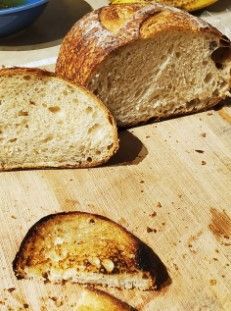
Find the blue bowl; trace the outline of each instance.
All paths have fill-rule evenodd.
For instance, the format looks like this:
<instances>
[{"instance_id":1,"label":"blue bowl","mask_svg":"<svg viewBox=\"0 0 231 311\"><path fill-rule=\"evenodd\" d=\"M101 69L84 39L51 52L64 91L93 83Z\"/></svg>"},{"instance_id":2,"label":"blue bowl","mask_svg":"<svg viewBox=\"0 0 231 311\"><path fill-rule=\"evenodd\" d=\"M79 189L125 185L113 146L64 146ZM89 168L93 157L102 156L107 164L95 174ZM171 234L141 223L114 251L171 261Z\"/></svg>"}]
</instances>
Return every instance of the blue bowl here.
<instances>
[{"instance_id":1,"label":"blue bowl","mask_svg":"<svg viewBox=\"0 0 231 311\"><path fill-rule=\"evenodd\" d=\"M48 0L24 0L24 4L17 6L5 9L0 9L0 37L6 36L14 33L32 24L41 14L45 8L48 2Z\"/></svg>"}]
</instances>

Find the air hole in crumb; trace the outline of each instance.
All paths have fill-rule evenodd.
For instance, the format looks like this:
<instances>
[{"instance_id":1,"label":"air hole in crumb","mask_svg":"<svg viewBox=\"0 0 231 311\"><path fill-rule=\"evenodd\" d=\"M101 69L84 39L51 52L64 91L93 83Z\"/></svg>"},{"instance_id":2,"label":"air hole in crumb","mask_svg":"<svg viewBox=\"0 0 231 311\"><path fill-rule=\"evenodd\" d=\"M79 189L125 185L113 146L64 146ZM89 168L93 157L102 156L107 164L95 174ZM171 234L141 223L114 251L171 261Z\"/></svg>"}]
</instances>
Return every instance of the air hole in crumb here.
<instances>
[{"instance_id":1,"label":"air hole in crumb","mask_svg":"<svg viewBox=\"0 0 231 311\"><path fill-rule=\"evenodd\" d=\"M202 65L206 66L207 64L208 66L208 61L206 60L205 59L202 63Z\"/></svg>"},{"instance_id":2,"label":"air hole in crumb","mask_svg":"<svg viewBox=\"0 0 231 311\"><path fill-rule=\"evenodd\" d=\"M205 83L209 83L210 82L212 78L212 74L210 73L209 73L205 76L204 81Z\"/></svg>"},{"instance_id":3,"label":"air hole in crumb","mask_svg":"<svg viewBox=\"0 0 231 311\"><path fill-rule=\"evenodd\" d=\"M63 92L63 95L67 96L68 94L68 93L65 89Z\"/></svg>"},{"instance_id":4,"label":"air hole in crumb","mask_svg":"<svg viewBox=\"0 0 231 311\"><path fill-rule=\"evenodd\" d=\"M217 69L223 69L223 64L219 63L215 63Z\"/></svg>"},{"instance_id":5,"label":"air hole in crumb","mask_svg":"<svg viewBox=\"0 0 231 311\"><path fill-rule=\"evenodd\" d=\"M192 106L196 106L199 102L199 99L197 98L195 99L194 99L186 103L186 108L192 108Z\"/></svg>"},{"instance_id":6,"label":"air hole in crumb","mask_svg":"<svg viewBox=\"0 0 231 311\"><path fill-rule=\"evenodd\" d=\"M53 113L56 113L60 111L61 110L59 106L51 106L53 107L49 107L48 110Z\"/></svg>"},{"instance_id":7,"label":"air hole in crumb","mask_svg":"<svg viewBox=\"0 0 231 311\"><path fill-rule=\"evenodd\" d=\"M100 150L96 150L96 155L100 155L101 153L101 151Z\"/></svg>"},{"instance_id":8,"label":"air hole in crumb","mask_svg":"<svg viewBox=\"0 0 231 311\"><path fill-rule=\"evenodd\" d=\"M229 47L221 47L217 49L212 53L211 57L215 64L218 69L222 69L223 68L222 63L223 65L226 61L231 59L231 48Z\"/></svg>"},{"instance_id":9,"label":"air hole in crumb","mask_svg":"<svg viewBox=\"0 0 231 311\"><path fill-rule=\"evenodd\" d=\"M46 108L47 108L47 105L46 104L42 104L43 107Z\"/></svg>"},{"instance_id":10,"label":"air hole in crumb","mask_svg":"<svg viewBox=\"0 0 231 311\"><path fill-rule=\"evenodd\" d=\"M67 86L71 93L74 93L74 88L71 86L69 85Z\"/></svg>"},{"instance_id":11,"label":"air hole in crumb","mask_svg":"<svg viewBox=\"0 0 231 311\"><path fill-rule=\"evenodd\" d=\"M215 41L211 41L209 45L210 50L213 51L218 47L218 43Z\"/></svg>"},{"instance_id":12,"label":"air hole in crumb","mask_svg":"<svg viewBox=\"0 0 231 311\"><path fill-rule=\"evenodd\" d=\"M12 138L14 139L11 139L8 141L12 143L17 141L17 138Z\"/></svg>"},{"instance_id":13,"label":"air hole in crumb","mask_svg":"<svg viewBox=\"0 0 231 311\"><path fill-rule=\"evenodd\" d=\"M180 52L176 52L175 56L176 54L176 58L180 58L181 54Z\"/></svg>"},{"instance_id":14,"label":"air hole in crumb","mask_svg":"<svg viewBox=\"0 0 231 311\"><path fill-rule=\"evenodd\" d=\"M223 81L219 83L219 87L222 88L226 86L227 85L226 81Z\"/></svg>"},{"instance_id":15,"label":"air hole in crumb","mask_svg":"<svg viewBox=\"0 0 231 311\"><path fill-rule=\"evenodd\" d=\"M0 99L0 105L2 105L2 101Z\"/></svg>"},{"instance_id":16,"label":"air hole in crumb","mask_svg":"<svg viewBox=\"0 0 231 311\"><path fill-rule=\"evenodd\" d=\"M87 160L87 162L92 162L92 158L90 157L88 157Z\"/></svg>"},{"instance_id":17,"label":"air hole in crumb","mask_svg":"<svg viewBox=\"0 0 231 311\"><path fill-rule=\"evenodd\" d=\"M26 111L21 111L23 110L19 111L18 116L27 116L30 114Z\"/></svg>"},{"instance_id":18,"label":"air hole in crumb","mask_svg":"<svg viewBox=\"0 0 231 311\"><path fill-rule=\"evenodd\" d=\"M217 90L216 89L213 93L214 98L215 97L219 97L219 91Z\"/></svg>"},{"instance_id":19,"label":"air hole in crumb","mask_svg":"<svg viewBox=\"0 0 231 311\"><path fill-rule=\"evenodd\" d=\"M93 110L93 108L89 106L88 106L85 111L88 113L91 113Z\"/></svg>"},{"instance_id":20,"label":"air hole in crumb","mask_svg":"<svg viewBox=\"0 0 231 311\"><path fill-rule=\"evenodd\" d=\"M36 103L34 101L30 101L29 104L35 106L36 106Z\"/></svg>"},{"instance_id":21,"label":"air hole in crumb","mask_svg":"<svg viewBox=\"0 0 231 311\"><path fill-rule=\"evenodd\" d=\"M107 146L107 150L108 150L112 149L113 145L114 144L111 144Z\"/></svg>"},{"instance_id":22,"label":"air hole in crumb","mask_svg":"<svg viewBox=\"0 0 231 311\"><path fill-rule=\"evenodd\" d=\"M44 139L41 141L44 143L46 143L52 140L53 139L53 135L49 134L51 135L49 135Z\"/></svg>"},{"instance_id":23,"label":"air hole in crumb","mask_svg":"<svg viewBox=\"0 0 231 311\"><path fill-rule=\"evenodd\" d=\"M96 123L97 124L95 124L91 127L88 129L88 134L95 132L100 126L100 125Z\"/></svg>"}]
</instances>

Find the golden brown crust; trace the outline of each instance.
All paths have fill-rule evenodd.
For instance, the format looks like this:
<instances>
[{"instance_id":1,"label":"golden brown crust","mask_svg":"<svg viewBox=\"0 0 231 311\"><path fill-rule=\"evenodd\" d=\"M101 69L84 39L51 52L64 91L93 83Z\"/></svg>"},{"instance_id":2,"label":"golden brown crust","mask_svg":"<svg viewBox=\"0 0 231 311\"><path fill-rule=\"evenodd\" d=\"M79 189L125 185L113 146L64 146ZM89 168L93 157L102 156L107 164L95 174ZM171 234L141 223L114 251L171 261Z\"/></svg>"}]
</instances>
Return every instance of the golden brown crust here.
<instances>
[{"instance_id":1,"label":"golden brown crust","mask_svg":"<svg viewBox=\"0 0 231 311\"><path fill-rule=\"evenodd\" d=\"M17 74L32 74L42 78L45 77L55 77L55 73L53 73L43 69L44 70L37 68L32 68L16 67L12 67L10 68L4 68L0 69L0 76L9 76Z\"/></svg>"},{"instance_id":2,"label":"golden brown crust","mask_svg":"<svg viewBox=\"0 0 231 311\"><path fill-rule=\"evenodd\" d=\"M24 257L26 253L28 243L32 240L37 237L39 233L48 223L51 224L55 221L58 222L60 219L60 221L64 221L66 216L67 217L76 217L85 215L90 218L92 217L94 218L98 218L99 220L103 220L113 224L116 227L123 230L126 234L130 236L131 240L131 244L132 242L136 248L139 248L140 241L134 236L124 228L115 222L103 216L84 212L72 211L74 212L63 212L46 216L42 218L30 228L26 235L21 243L20 247L13 262L13 269L15 273L17 278L19 279L23 276L19 274L18 273L19 267L22 263L23 260L25 264L25 259Z\"/></svg>"},{"instance_id":3,"label":"golden brown crust","mask_svg":"<svg viewBox=\"0 0 231 311\"><path fill-rule=\"evenodd\" d=\"M114 135L114 143L112 147L108 152L108 156L97 162L94 161L90 162L86 162L78 163L74 162L72 163L68 162L56 163L51 162L37 163L25 163L22 165L9 165L0 161L0 171L8 171L20 169L41 169L53 167L54 168L64 168L62 169L71 168L87 168L99 166L105 163L116 153L119 148L119 140L118 136L117 127L115 120L108 108L104 105L100 99L93 94L86 88L83 86L79 86L85 94L94 98L94 100L103 111L104 111L105 115L108 119L112 126ZM53 78L61 80L61 78L56 76L55 73L50 72L46 70L44 70L37 68L32 68L15 67L11 68L6 68L0 69L0 76L6 76L8 77L18 75L24 75L24 77L30 79L30 75L32 75L39 79L45 79ZM73 83L64 79L66 83L76 88L76 84Z\"/></svg>"},{"instance_id":4,"label":"golden brown crust","mask_svg":"<svg viewBox=\"0 0 231 311\"><path fill-rule=\"evenodd\" d=\"M118 308L118 311L137 311L137 310L126 303L105 292L104 291L92 288L88 290L93 293L101 298L101 297L106 299L107 300L111 303Z\"/></svg>"},{"instance_id":5,"label":"golden brown crust","mask_svg":"<svg viewBox=\"0 0 231 311\"><path fill-rule=\"evenodd\" d=\"M151 278L153 286L149 289L153 289L161 287L162 283L166 281L169 277L168 276L167 271L164 266L160 260L153 252L150 248L120 225L109 219L105 217L93 214L86 213L80 212L69 212L67 213L61 213L49 215L43 218L30 228L28 232L23 240L21 244L18 252L13 262L13 269L17 278L20 279L25 277L24 270L30 260L30 254L28 254L28 250L30 245L36 245L35 241L39 238L40 234L44 231L46 232L46 228L56 223L61 222L65 222L65 219L69 218L71 219L75 217L85 217L88 219L107 222L114 227L119 229L121 231L127 236L129 240L129 244L134 251L135 256L132 260L132 264L134 268L139 270L148 275L149 278ZM126 271L129 273L129 269Z\"/></svg>"},{"instance_id":6,"label":"golden brown crust","mask_svg":"<svg viewBox=\"0 0 231 311\"><path fill-rule=\"evenodd\" d=\"M59 76L64 77L76 83L87 86L89 80L96 69L109 54L121 47L131 43L137 40L141 40L153 37L159 32L165 30L178 29L184 31L190 31L200 33L205 33L209 36L214 36L222 39L222 34L217 30L207 23L183 11L156 3L147 6L135 4L133 5L118 5L108 6L92 12L87 15L77 22L64 39L59 55L56 67L56 72Z\"/></svg>"}]
</instances>

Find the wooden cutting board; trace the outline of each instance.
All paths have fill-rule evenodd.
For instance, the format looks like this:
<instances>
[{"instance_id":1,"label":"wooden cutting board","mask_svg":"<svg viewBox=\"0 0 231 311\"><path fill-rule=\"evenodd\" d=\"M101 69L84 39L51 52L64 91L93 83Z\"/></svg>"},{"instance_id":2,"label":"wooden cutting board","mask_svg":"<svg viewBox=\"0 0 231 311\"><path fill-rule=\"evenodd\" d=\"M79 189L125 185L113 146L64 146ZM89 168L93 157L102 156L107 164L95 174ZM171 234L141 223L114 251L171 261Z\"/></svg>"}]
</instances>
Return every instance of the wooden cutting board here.
<instances>
[{"instance_id":1,"label":"wooden cutting board","mask_svg":"<svg viewBox=\"0 0 231 311\"><path fill-rule=\"evenodd\" d=\"M17 281L14 276L11 264L22 239L30 227L42 217L52 213L77 210L95 213L109 217L127 228L150 246L167 267L172 283L159 292L148 292L107 290L111 293L141 310L160 311L178 310L231 310L231 146L231 108L227 106L217 110L134 128L120 133L121 149L110 163L100 168L75 170L46 170L10 172L0 173L0 310L71 310L71 299L78 299L82 289L76 285L53 286L32 281ZM53 41L36 43L31 46L21 40L20 35L13 40L7 39L1 40L0 57L0 64L14 64L45 65L52 70L58 49L59 39ZM210 12L220 17L221 12L215 7L208 13L203 13L206 18L214 20ZM41 34L38 22L31 30ZM86 3L80 2L84 10L88 9ZM227 11L222 17L226 18L231 14ZM61 6L71 1L60 1ZM226 0L227 8L231 5Z\"/></svg>"}]
</instances>

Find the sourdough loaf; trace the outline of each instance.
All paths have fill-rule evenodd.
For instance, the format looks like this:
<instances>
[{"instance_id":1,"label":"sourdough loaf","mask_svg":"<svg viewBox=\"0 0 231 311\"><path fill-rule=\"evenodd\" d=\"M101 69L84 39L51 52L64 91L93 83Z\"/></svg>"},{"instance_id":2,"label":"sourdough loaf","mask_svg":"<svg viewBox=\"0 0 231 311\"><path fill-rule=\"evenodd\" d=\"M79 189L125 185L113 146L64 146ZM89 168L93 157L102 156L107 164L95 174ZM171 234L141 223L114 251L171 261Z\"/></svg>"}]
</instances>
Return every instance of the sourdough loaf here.
<instances>
[{"instance_id":1,"label":"sourdough loaf","mask_svg":"<svg viewBox=\"0 0 231 311\"><path fill-rule=\"evenodd\" d=\"M101 101L84 88L75 85L55 76L49 72L36 69L13 68L0 70L0 141L1 145L0 154L0 170L6 170L24 168L63 167L87 167L94 166L107 161L116 151L118 147L117 131L114 119L111 114Z\"/></svg>"},{"instance_id":2,"label":"sourdough loaf","mask_svg":"<svg viewBox=\"0 0 231 311\"><path fill-rule=\"evenodd\" d=\"M55 72L60 76L85 86L101 98L113 113L120 126L134 125L152 119L161 119L204 110L214 106L222 99L230 95L229 91L230 87L231 53L230 41L217 30L207 23L181 10L155 3L150 5L112 5L93 11L76 23L64 39L61 48Z\"/></svg>"},{"instance_id":3,"label":"sourdough loaf","mask_svg":"<svg viewBox=\"0 0 231 311\"><path fill-rule=\"evenodd\" d=\"M57 283L61 283L65 281L82 284L89 284L95 286L113 287L129 289L136 288L143 290L150 290L161 286L160 281L167 280L167 273L163 265L151 249L121 226L106 218L101 216L79 212L71 212L52 215L43 218L30 229L23 241L13 263L13 268L17 278L42 278L46 281Z\"/></svg>"}]
</instances>

